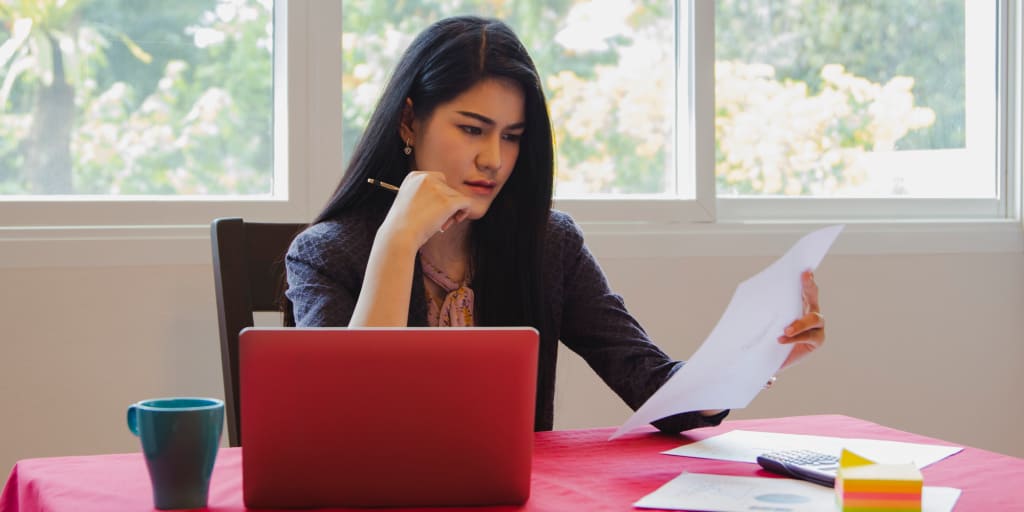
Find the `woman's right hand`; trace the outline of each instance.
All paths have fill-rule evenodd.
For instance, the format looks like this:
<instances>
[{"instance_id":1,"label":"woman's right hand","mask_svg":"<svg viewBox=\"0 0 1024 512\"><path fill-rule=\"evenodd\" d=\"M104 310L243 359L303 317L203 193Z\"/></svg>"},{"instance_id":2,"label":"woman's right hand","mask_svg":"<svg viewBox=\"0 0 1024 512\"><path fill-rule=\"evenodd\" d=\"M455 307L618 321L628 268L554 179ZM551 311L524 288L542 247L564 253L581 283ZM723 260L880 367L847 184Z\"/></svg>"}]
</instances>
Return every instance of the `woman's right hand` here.
<instances>
[{"instance_id":1,"label":"woman's right hand","mask_svg":"<svg viewBox=\"0 0 1024 512\"><path fill-rule=\"evenodd\" d=\"M414 171L409 173L401 184L394 202L374 239L359 295L349 323L349 327L402 327L407 325L411 297L410 292L415 271L416 253L434 234L466 219L471 203L470 199L447 185L443 173Z\"/></svg>"},{"instance_id":2,"label":"woman's right hand","mask_svg":"<svg viewBox=\"0 0 1024 512\"><path fill-rule=\"evenodd\" d=\"M471 205L470 198L447 186L445 175L439 172L410 171L400 185L397 196L380 229L389 236L410 243L416 251L435 234L463 221L468 214L468 209Z\"/></svg>"}]
</instances>

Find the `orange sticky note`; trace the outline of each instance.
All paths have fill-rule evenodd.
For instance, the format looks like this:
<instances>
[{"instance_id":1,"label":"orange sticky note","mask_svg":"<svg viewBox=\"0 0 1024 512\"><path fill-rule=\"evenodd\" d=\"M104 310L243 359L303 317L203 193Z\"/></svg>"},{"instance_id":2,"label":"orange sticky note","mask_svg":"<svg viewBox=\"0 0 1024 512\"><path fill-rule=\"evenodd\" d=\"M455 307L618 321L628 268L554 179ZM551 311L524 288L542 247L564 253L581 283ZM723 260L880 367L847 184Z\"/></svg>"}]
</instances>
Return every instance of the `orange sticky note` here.
<instances>
[{"instance_id":1,"label":"orange sticky note","mask_svg":"<svg viewBox=\"0 0 1024 512\"><path fill-rule=\"evenodd\" d=\"M842 512L889 512L920 511L923 485L923 477L919 469L913 464L879 464L866 458L844 449L840 457L840 467L836 475L835 488L837 502Z\"/></svg>"}]
</instances>

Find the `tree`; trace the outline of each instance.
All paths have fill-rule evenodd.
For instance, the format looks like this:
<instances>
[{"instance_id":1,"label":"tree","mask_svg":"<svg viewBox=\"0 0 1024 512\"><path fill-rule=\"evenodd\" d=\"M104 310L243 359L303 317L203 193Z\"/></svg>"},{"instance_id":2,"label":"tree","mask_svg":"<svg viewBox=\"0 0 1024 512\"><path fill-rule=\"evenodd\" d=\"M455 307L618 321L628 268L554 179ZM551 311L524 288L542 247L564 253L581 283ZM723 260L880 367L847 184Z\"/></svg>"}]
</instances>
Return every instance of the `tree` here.
<instances>
[{"instance_id":1,"label":"tree","mask_svg":"<svg viewBox=\"0 0 1024 512\"><path fill-rule=\"evenodd\" d=\"M908 133L931 125L935 119L934 111L914 105L913 78L895 77L883 85L851 74L838 64L825 65L819 77L822 86L813 94L806 83L791 80L779 81L772 66L739 62L721 61L716 64L716 121L715 125L717 190L720 195L832 195L842 188L860 183L867 174L859 158L868 151L892 150L898 141Z\"/></svg>"},{"instance_id":2,"label":"tree","mask_svg":"<svg viewBox=\"0 0 1024 512\"><path fill-rule=\"evenodd\" d=\"M717 0L716 5L716 60L773 65L780 82L790 80L807 84L812 95L824 88L821 70L829 64L840 64L851 73L877 83L885 83L898 75L914 78L914 96L918 104L935 111L935 124L909 134L897 143L897 149L936 149L965 147L965 0L916 0L912 2L883 0Z\"/></svg>"},{"instance_id":3,"label":"tree","mask_svg":"<svg viewBox=\"0 0 1024 512\"><path fill-rule=\"evenodd\" d=\"M248 194L269 192L272 185L271 0L0 0L0 194L51 193L108 194ZM775 190L803 194L856 181L859 171L848 156L883 146L893 149L962 147L964 143L964 0L919 0L913 3L878 0L721 0L716 3L716 56L720 67L734 72L718 77L719 87L733 87L733 97L720 90L716 128L720 187L734 192ZM389 72L414 35L440 17L463 13L497 17L508 22L525 42L541 73L556 133L558 193L659 193L670 189L674 178L675 2L663 0L345 0L343 60L344 152L348 155L366 123ZM848 105L829 111L834 117L813 124L795 115L778 133L802 134L775 147L799 156L781 180L769 179L766 161L748 158L753 139L783 139L746 131L740 121L764 117L768 105L743 91L754 86L783 95L775 99L795 109L845 96ZM844 70L831 76L886 93L864 100L825 76L838 65ZM888 119L872 113L880 101L897 101L914 119ZM770 69L771 73L751 75L751 70Z\"/></svg>"},{"instance_id":4,"label":"tree","mask_svg":"<svg viewBox=\"0 0 1024 512\"><path fill-rule=\"evenodd\" d=\"M74 92L68 81L62 43L76 41L78 37L77 16L81 2L76 0L61 2L54 0L22 1L0 4L0 12L11 21L7 29L11 33L0 51L0 67L5 73L3 92L0 102L6 103L13 83L20 75L33 73L29 79L36 84L34 97L25 101L31 103L31 125L19 148L22 155L20 163L27 177L29 189L40 193L67 193L71 191L71 166L70 141L72 120L74 116Z\"/></svg>"},{"instance_id":5,"label":"tree","mask_svg":"<svg viewBox=\"0 0 1024 512\"><path fill-rule=\"evenodd\" d=\"M18 145L0 143L0 193L156 194L267 193L270 189L272 95L270 0L187 0L172 2L147 0L0 0L9 36L0 54L13 56L7 66L0 102L0 133L21 141ZM20 38L17 27L26 25L60 43L48 45L31 42L43 36ZM38 167L50 170L48 180L38 179ZM62 94L57 102L51 89ZM31 131L25 128L27 118L32 124Z\"/></svg>"}]
</instances>

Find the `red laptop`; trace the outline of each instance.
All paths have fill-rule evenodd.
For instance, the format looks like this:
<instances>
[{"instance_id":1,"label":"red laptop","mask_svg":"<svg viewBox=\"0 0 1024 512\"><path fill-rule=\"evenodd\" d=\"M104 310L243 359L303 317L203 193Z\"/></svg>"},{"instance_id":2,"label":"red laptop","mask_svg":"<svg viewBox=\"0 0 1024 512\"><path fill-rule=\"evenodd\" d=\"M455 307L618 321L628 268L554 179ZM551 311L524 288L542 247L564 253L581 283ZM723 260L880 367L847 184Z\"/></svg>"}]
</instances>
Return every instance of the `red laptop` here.
<instances>
[{"instance_id":1,"label":"red laptop","mask_svg":"<svg viewBox=\"0 0 1024 512\"><path fill-rule=\"evenodd\" d=\"M247 507L262 508L517 505L529 498L539 334L532 328L389 328L371 329L323 328L247 328L240 335L240 390L244 501Z\"/></svg>"}]
</instances>

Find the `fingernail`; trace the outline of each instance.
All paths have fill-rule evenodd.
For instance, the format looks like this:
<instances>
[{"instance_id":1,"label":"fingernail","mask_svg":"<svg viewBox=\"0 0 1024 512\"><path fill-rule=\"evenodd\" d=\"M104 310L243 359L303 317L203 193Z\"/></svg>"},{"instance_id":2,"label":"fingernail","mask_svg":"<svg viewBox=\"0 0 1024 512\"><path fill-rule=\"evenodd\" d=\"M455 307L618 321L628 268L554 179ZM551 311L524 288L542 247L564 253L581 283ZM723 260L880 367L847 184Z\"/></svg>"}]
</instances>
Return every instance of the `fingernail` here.
<instances>
[{"instance_id":1,"label":"fingernail","mask_svg":"<svg viewBox=\"0 0 1024 512\"><path fill-rule=\"evenodd\" d=\"M786 336L790 336L793 334L794 330L794 328L790 327L788 327L784 329L784 332Z\"/></svg>"}]
</instances>

